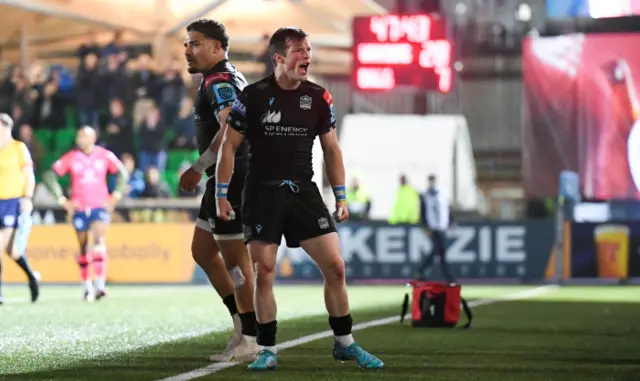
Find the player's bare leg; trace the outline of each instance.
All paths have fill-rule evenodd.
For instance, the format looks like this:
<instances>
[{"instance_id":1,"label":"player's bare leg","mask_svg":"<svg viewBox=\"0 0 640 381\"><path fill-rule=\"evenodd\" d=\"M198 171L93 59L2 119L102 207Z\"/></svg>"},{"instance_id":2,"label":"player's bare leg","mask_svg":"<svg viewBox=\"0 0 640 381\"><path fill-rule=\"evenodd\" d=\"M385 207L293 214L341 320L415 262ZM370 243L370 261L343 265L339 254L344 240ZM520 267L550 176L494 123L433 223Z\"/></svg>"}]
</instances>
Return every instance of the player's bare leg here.
<instances>
[{"instance_id":1,"label":"player's bare leg","mask_svg":"<svg viewBox=\"0 0 640 381\"><path fill-rule=\"evenodd\" d=\"M229 296L233 297L234 292L233 283L231 278L226 270L226 266L219 252L216 242L213 238L212 233L196 226L194 230L194 234L191 247L192 255L196 263L200 266L207 276L213 287L223 300ZM237 306L235 310L237 313Z\"/></svg>"},{"instance_id":2,"label":"player's bare leg","mask_svg":"<svg viewBox=\"0 0 640 381\"><path fill-rule=\"evenodd\" d=\"M39 282L40 274L32 270L25 255L20 253L14 252L14 242L17 230L10 228L0 230L0 251L3 251L13 258L16 263L24 272L27 277L31 296L31 301L34 302L39 298ZM0 282L1 280L1 257L0 259ZM2 293L0 289L0 304L2 297Z\"/></svg>"},{"instance_id":3,"label":"player's bare leg","mask_svg":"<svg viewBox=\"0 0 640 381\"><path fill-rule=\"evenodd\" d=\"M335 317L347 316L349 313L349 304L346 285L344 262L340 254L340 245L337 233L331 233L300 242L301 246L317 264L324 277L324 295L326 308L330 316Z\"/></svg>"},{"instance_id":4,"label":"player's bare leg","mask_svg":"<svg viewBox=\"0 0 640 381\"><path fill-rule=\"evenodd\" d=\"M95 297L92 282L89 274L91 259L88 246L89 240L89 233L77 231L76 233L79 246L79 253L77 259L78 267L79 265L81 279L84 289L84 299L88 301L93 301Z\"/></svg>"},{"instance_id":5,"label":"player's bare leg","mask_svg":"<svg viewBox=\"0 0 640 381\"><path fill-rule=\"evenodd\" d=\"M93 273L95 278L95 299L98 300L106 296L106 279L107 257L106 235L108 227L108 222L104 221L95 221L90 225L90 230L92 238L92 244L89 250L89 256L91 259L91 265L93 269Z\"/></svg>"},{"instance_id":6,"label":"player's bare leg","mask_svg":"<svg viewBox=\"0 0 640 381\"><path fill-rule=\"evenodd\" d=\"M4 229L0 229L0 248L2 248L6 247L6 241L8 241L8 239L9 235L7 234L9 229L3 228ZM2 280L2 266L3 256L4 255L0 254L0 305L4 304L3 303L2 284L1 282Z\"/></svg>"},{"instance_id":7,"label":"player's bare leg","mask_svg":"<svg viewBox=\"0 0 640 381\"><path fill-rule=\"evenodd\" d=\"M228 271L231 277L235 291L235 298L237 303L242 329L242 341L233 349L232 353L228 353L230 360L242 361L254 358L259 350L256 342L257 328L256 315L254 311L253 301L254 287L254 273L251 260L246 246L243 240L232 236L221 236L213 235L221 252ZM226 361L222 357L218 357L218 361Z\"/></svg>"},{"instance_id":8,"label":"player's bare leg","mask_svg":"<svg viewBox=\"0 0 640 381\"><path fill-rule=\"evenodd\" d=\"M242 336L242 326L238 311L234 293L233 281L226 268L225 262L219 253L219 250L211 232L202 227L196 225L193 236L191 249L194 260L200 266L207 276L210 282L224 303L232 317L234 328L234 335L223 352L225 359L220 359L215 355L211 357L212 360L221 361L226 361L227 353L240 343Z\"/></svg>"},{"instance_id":9,"label":"player's bare leg","mask_svg":"<svg viewBox=\"0 0 640 381\"><path fill-rule=\"evenodd\" d=\"M345 271L344 262L341 256L338 234L334 232L300 242L301 246L317 264L324 277L324 289L325 303L329 316L329 324L335 335L335 342L333 350L333 357L339 361L354 360L360 367L375 369L381 368L384 364L378 358L365 351L355 342L351 333L353 321L350 314L348 297L346 287Z\"/></svg>"},{"instance_id":10,"label":"player's bare leg","mask_svg":"<svg viewBox=\"0 0 640 381\"><path fill-rule=\"evenodd\" d=\"M276 273L276 266L277 244L260 241L251 241L248 245L249 252L255 265L256 279L254 298L254 305L258 322L257 337L257 344L263 348L257 360L261 360L260 364L256 364L257 361L249 365L249 369L275 369L277 366L276 351L277 307L273 289Z\"/></svg>"}]
</instances>

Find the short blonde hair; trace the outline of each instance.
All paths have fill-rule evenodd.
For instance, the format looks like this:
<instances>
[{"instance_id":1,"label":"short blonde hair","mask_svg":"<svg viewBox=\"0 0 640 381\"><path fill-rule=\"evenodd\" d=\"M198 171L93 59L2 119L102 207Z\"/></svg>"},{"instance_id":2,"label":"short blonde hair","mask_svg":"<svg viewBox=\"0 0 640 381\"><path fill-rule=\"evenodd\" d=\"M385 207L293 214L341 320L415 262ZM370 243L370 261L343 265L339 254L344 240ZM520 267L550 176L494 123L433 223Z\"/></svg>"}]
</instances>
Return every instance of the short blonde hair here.
<instances>
[{"instance_id":1,"label":"short blonde hair","mask_svg":"<svg viewBox=\"0 0 640 381\"><path fill-rule=\"evenodd\" d=\"M12 117L5 113L0 113L0 121L2 124L2 125L11 130L13 128L14 124Z\"/></svg>"}]
</instances>

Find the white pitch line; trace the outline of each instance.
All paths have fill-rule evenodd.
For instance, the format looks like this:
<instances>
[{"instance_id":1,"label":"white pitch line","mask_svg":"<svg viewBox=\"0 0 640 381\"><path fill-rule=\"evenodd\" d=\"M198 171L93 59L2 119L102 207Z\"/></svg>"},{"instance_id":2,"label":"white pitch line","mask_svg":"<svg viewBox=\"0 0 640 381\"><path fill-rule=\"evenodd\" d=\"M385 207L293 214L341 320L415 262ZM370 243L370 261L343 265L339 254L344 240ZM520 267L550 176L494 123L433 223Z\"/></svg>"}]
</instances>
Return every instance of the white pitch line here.
<instances>
[{"instance_id":1,"label":"white pitch line","mask_svg":"<svg viewBox=\"0 0 640 381\"><path fill-rule=\"evenodd\" d=\"M503 297L477 300L469 302L469 307L474 307L493 304L500 302L518 300L531 298L557 288L557 285L546 285L531 289L510 294ZM241 364L241 362L218 362L211 365L173 376L156 381L187 381L213 374L225 369ZM333 336L333 332L330 330L329 330L305 336L276 345L277 350L286 349ZM357 324L352 327L352 331L356 331L388 324L399 321L399 316L392 316L384 318Z\"/></svg>"},{"instance_id":2,"label":"white pitch line","mask_svg":"<svg viewBox=\"0 0 640 381\"><path fill-rule=\"evenodd\" d=\"M109 297L109 299L114 299L137 298L161 295L166 295L184 292L178 288L174 289L151 289L134 290L123 293L118 293L115 295ZM47 295L45 290L45 295L43 296L42 290L40 296L36 304L40 304L46 302L75 301L82 301L82 296L80 292L70 291L64 294L56 294L52 296ZM6 305L27 304L32 304L31 299L27 297L7 297L2 300ZM78 291L82 290L81 286L78 286ZM163 288L167 286L159 286Z\"/></svg>"}]
</instances>

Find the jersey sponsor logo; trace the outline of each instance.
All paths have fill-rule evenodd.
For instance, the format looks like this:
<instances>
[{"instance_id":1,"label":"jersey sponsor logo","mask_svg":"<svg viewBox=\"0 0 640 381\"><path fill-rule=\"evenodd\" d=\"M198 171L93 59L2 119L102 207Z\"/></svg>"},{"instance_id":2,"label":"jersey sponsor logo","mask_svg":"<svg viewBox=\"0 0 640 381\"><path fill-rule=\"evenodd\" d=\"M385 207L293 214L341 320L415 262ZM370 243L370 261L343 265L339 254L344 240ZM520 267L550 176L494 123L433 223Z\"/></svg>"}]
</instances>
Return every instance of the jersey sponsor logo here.
<instances>
[{"instance_id":1,"label":"jersey sponsor logo","mask_svg":"<svg viewBox=\"0 0 640 381\"><path fill-rule=\"evenodd\" d=\"M236 111L238 113L244 118L246 117L246 108L244 104L238 99L236 98L232 105L232 110Z\"/></svg>"},{"instance_id":2,"label":"jersey sponsor logo","mask_svg":"<svg viewBox=\"0 0 640 381\"><path fill-rule=\"evenodd\" d=\"M209 75L205 80L205 87L208 87L213 83L217 81L230 81L231 77L230 73L216 73Z\"/></svg>"},{"instance_id":3,"label":"jersey sponsor logo","mask_svg":"<svg viewBox=\"0 0 640 381\"><path fill-rule=\"evenodd\" d=\"M305 95L300 97L300 109L305 110L310 110L311 108L312 102L312 98L309 96Z\"/></svg>"},{"instance_id":4,"label":"jersey sponsor logo","mask_svg":"<svg viewBox=\"0 0 640 381\"><path fill-rule=\"evenodd\" d=\"M285 136L289 137L300 136L307 136L307 128L303 127L299 127L276 125L268 125L264 127L266 137L267 136Z\"/></svg>"},{"instance_id":5,"label":"jersey sponsor logo","mask_svg":"<svg viewBox=\"0 0 640 381\"><path fill-rule=\"evenodd\" d=\"M308 131L306 127L301 127L289 126L277 125L281 122L282 116L282 112L273 110L266 113L262 116L261 120L264 130L265 136L285 136L289 137L298 136L307 136Z\"/></svg>"},{"instance_id":6,"label":"jersey sponsor logo","mask_svg":"<svg viewBox=\"0 0 640 381\"><path fill-rule=\"evenodd\" d=\"M231 84L227 83L218 83L213 85L213 89L216 97L217 103L223 103L232 100L236 98L236 94L235 90Z\"/></svg>"},{"instance_id":7,"label":"jersey sponsor logo","mask_svg":"<svg viewBox=\"0 0 640 381\"><path fill-rule=\"evenodd\" d=\"M262 120L261 120L263 124L272 123L279 123L281 120L281 112L279 111L270 111L263 115Z\"/></svg>"}]
</instances>

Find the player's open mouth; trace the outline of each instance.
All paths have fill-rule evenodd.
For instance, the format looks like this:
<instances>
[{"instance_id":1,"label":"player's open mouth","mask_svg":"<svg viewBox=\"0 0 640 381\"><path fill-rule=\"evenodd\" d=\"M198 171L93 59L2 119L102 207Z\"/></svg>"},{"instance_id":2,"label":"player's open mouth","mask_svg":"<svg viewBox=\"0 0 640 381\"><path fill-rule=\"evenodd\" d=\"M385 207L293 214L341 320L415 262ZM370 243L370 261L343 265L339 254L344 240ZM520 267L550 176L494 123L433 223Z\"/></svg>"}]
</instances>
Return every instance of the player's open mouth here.
<instances>
[{"instance_id":1,"label":"player's open mouth","mask_svg":"<svg viewBox=\"0 0 640 381\"><path fill-rule=\"evenodd\" d=\"M310 63L300 64L300 70L303 74L307 74Z\"/></svg>"}]
</instances>

